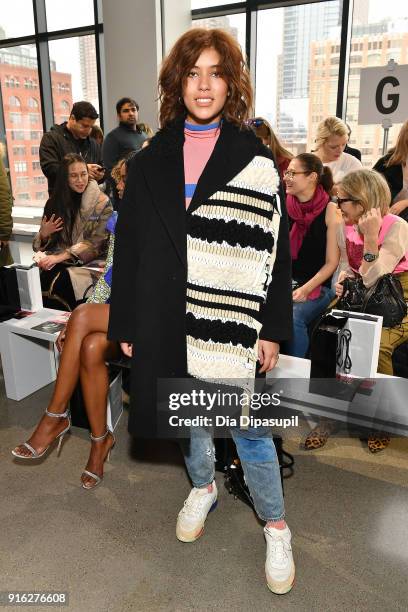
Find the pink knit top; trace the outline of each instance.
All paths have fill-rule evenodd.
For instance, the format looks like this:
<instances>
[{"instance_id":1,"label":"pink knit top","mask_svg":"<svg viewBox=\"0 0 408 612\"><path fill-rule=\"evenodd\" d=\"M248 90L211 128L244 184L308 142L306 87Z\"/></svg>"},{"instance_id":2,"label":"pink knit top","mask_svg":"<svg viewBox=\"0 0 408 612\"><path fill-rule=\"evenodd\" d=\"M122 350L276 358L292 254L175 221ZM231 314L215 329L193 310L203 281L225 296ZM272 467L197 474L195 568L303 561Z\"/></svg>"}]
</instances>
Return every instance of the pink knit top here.
<instances>
[{"instance_id":1,"label":"pink knit top","mask_svg":"<svg viewBox=\"0 0 408 612\"><path fill-rule=\"evenodd\" d=\"M187 209L194 194L195 189L199 179L212 153L220 133L220 126L219 122L206 125L195 125L186 122L184 131L185 139L183 152L184 156L185 196L185 204Z\"/></svg>"}]
</instances>

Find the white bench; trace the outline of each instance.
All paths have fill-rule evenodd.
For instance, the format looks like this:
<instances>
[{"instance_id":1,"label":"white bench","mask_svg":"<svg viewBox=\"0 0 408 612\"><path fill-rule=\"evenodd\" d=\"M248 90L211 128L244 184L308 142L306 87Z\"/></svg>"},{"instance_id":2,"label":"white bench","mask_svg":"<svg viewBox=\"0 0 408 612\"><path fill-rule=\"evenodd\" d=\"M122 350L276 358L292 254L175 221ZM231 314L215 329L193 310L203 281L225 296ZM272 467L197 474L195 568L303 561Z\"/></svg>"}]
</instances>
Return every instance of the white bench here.
<instances>
[{"instance_id":1,"label":"white bench","mask_svg":"<svg viewBox=\"0 0 408 612\"><path fill-rule=\"evenodd\" d=\"M31 329L37 325L57 319L61 319L63 311L44 308L22 319L11 319L0 324L0 350L5 384L6 396L10 399L18 401L30 395L45 386L53 382L56 378L59 361L59 353L55 344L59 331L55 332ZM115 379L111 384L108 406L108 427L115 429L123 410L121 399L121 387L119 379Z\"/></svg>"},{"instance_id":2,"label":"white bench","mask_svg":"<svg viewBox=\"0 0 408 612\"><path fill-rule=\"evenodd\" d=\"M384 420L384 430L402 436L408 436L408 412L406 408L406 399L408 395L408 379L384 375L377 372L372 389L366 395L357 392L351 401L335 396L335 387L332 395L319 394L319 381L311 385L310 372L311 360L281 354L278 364L272 371L267 374L267 381L274 385L274 392L281 392L281 403L282 407L302 414L308 420L308 416L319 417L325 417L362 426L367 426L373 418ZM283 384L278 385L280 378Z\"/></svg>"}]
</instances>

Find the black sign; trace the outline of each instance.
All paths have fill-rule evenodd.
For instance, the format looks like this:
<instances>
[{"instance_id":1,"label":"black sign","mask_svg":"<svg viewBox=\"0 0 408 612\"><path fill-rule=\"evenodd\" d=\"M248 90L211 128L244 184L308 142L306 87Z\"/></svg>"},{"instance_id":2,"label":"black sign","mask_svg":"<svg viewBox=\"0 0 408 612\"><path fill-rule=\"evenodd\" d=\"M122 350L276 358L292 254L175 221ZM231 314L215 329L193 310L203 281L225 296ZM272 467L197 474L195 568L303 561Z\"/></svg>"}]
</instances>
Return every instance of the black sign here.
<instances>
[{"instance_id":1,"label":"black sign","mask_svg":"<svg viewBox=\"0 0 408 612\"><path fill-rule=\"evenodd\" d=\"M386 97L386 101L384 101L383 97L384 91L386 85L392 85L394 88L399 86L400 84L399 80L394 76L387 76L382 78L377 86L375 98L376 102L376 106L378 110L381 114L392 114L397 110L399 102L400 95L397 93L388 93ZM385 102L389 102L386 106L384 102Z\"/></svg>"}]
</instances>

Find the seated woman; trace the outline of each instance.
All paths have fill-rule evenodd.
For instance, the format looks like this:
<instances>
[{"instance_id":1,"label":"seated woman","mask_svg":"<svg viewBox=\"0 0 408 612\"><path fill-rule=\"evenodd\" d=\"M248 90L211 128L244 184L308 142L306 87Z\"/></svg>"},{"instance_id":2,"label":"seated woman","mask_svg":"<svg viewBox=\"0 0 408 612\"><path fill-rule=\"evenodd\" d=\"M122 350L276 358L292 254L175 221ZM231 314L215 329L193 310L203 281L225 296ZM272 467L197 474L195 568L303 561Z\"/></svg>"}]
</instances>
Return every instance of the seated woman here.
<instances>
[{"instance_id":1,"label":"seated woman","mask_svg":"<svg viewBox=\"0 0 408 612\"><path fill-rule=\"evenodd\" d=\"M249 119L248 124L262 141L272 152L277 164L281 178L283 178L284 173L288 166L290 161L294 155L290 152L280 143L271 126L266 120L260 117Z\"/></svg>"},{"instance_id":2,"label":"seated woman","mask_svg":"<svg viewBox=\"0 0 408 612\"><path fill-rule=\"evenodd\" d=\"M378 160L373 169L381 173L387 182L391 192L391 198L392 204L390 208L390 212L403 218L408 222L408 120L403 125L399 133L396 145L391 151Z\"/></svg>"},{"instance_id":3,"label":"seated woman","mask_svg":"<svg viewBox=\"0 0 408 612\"><path fill-rule=\"evenodd\" d=\"M336 205L330 201L329 193L332 188L333 182L330 169L324 166L318 157L309 153L302 153L291 160L284 176L287 195L286 201L290 226L290 244L292 260L294 338L283 345L281 352L298 357L305 357L309 347L308 325L327 307L333 297L330 285L331 278L339 263L339 252L336 239L336 229L339 222Z\"/></svg>"},{"instance_id":4,"label":"seated woman","mask_svg":"<svg viewBox=\"0 0 408 612\"><path fill-rule=\"evenodd\" d=\"M408 226L405 221L389 212L391 194L386 182L380 174L372 170L360 170L345 176L338 188L338 203L345 223L343 227L344 234L339 241L341 251L341 259L346 262L345 268L340 272L335 292L339 298L343 292L342 282L346 276L361 276L364 284L368 288L374 285L381 276L391 273L397 275L403 287L405 300L408 300ZM392 354L397 347L408 340L408 317L405 317L399 327L382 329L378 367L378 372L393 376ZM391 442L388 436L377 433L369 436L368 447L371 452L377 452L384 449ZM318 445L314 444L313 448L318 448L324 445L330 431L325 431ZM319 433L315 428L314 435Z\"/></svg>"},{"instance_id":5,"label":"seated woman","mask_svg":"<svg viewBox=\"0 0 408 612\"><path fill-rule=\"evenodd\" d=\"M332 172L333 178L335 184L339 183L348 173L362 168L362 164L356 157L344 152L346 146L348 141L348 130L346 124L337 117L331 116L322 121L318 126L315 141L316 145L313 151L319 158L322 162L324 166L328 166Z\"/></svg>"},{"instance_id":6,"label":"seated woman","mask_svg":"<svg viewBox=\"0 0 408 612\"><path fill-rule=\"evenodd\" d=\"M89 179L86 163L80 155L70 153L63 158L57 177L53 193L45 206L43 219L40 228L33 241L34 258L41 270L41 285L45 299L43 305L60 309L72 310L82 300L87 288L91 285L93 280L91 271L80 267L98 258L105 259L107 246L107 235L106 224L113 210L108 197L100 191L97 182Z\"/></svg>"},{"instance_id":7,"label":"seated woman","mask_svg":"<svg viewBox=\"0 0 408 612\"><path fill-rule=\"evenodd\" d=\"M88 303L78 306L71 315L65 330L61 331L57 343L61 356L58 374L51 400L46 411L29 440L11 451L15 457L30 460L37 459L45 455L54 441L59 440L58 453L64 436L69 431L71 424L67 405L78 381L80 379L88 420L90 424L92 445L88 463L81 477L82 485L85 489L92 489L100 483L103 477L103 465L115 443L114 435L107 427L107 418L106 411L109 386L108 371L105 361L116 358L120 350L117 343L109 341L106 336L108 327L111 272L114 244L114 231L118 213L114 212L108 222L107 228L111 233L104 275L100 278ZM122 198L127 169L125 160L120 160L112 172L116 179L119 194Z\"/></svg>"}]
</instances>

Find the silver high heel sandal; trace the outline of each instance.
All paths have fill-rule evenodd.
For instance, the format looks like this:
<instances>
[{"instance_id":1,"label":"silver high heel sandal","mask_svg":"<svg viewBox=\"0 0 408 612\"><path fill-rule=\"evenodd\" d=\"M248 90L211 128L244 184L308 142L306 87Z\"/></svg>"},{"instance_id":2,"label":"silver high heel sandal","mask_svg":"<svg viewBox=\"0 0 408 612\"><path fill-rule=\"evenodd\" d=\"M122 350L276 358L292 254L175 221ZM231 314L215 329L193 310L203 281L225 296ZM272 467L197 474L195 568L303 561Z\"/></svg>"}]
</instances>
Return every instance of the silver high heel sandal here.
<instances>
[{"instance_id":1,"label":"silver high heel sandal","mask_svg":"<svg viewBox=\"0 0 408 612\"><path fill-rule=\"evenodd\" d=\"M108 462L110 461L110 456L116 442L115 436L111 430L107 429L105 433L101 436L97 437L93 436L91 432L90 437L92 442L100 442L106 439L109 433L112 435L113 443L106 456L105 461ZM89 476L95 480L94 484L85 485L82 481L82 487L87 490L93 489L101 483L104 475L100 476L87 470L83 470L82 476L85 475Z\"/></svg>"},{"instance_id":2,"label":"silver high heel sandal","mask_svg":"<svg viewBox=\"0 0 408 612\"><path fill-rule=\"evenodd\" d=\"M15 449L11 451L12 455L20 459L29 460L39 459L45 455L49 450L55 441L58 439L57 456L59 456L63 439L66 433L68 433L71 427L71 419L69 410L68 409L63 413L53 413L46 410L45 412L47 416L55 418L68 418L68 426L54 438L54 440L46 447L42 453L38 453L31 445L26 442L21 445L27 448L32 454L28 456L17 453Z\"/></svg>"}]
</instances>

